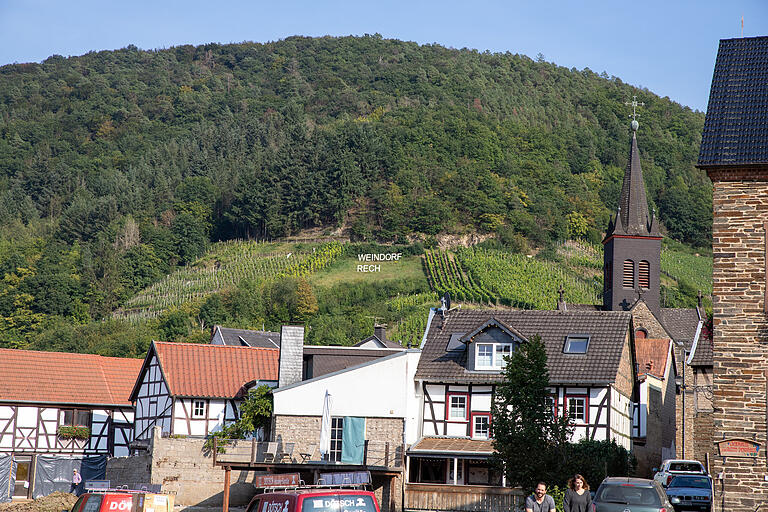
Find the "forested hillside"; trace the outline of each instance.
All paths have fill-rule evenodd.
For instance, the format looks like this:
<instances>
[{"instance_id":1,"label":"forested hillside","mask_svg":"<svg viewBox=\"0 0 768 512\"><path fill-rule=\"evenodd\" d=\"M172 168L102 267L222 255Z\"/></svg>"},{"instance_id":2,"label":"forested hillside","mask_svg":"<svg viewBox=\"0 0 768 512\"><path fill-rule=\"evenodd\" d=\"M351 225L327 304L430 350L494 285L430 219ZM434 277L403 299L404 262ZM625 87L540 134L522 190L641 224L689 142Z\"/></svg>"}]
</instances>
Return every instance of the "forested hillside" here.
<instances>
[{"instance_id":1,"label":"forested hillside","mask_svg":"<svg viewBox=\"0 0 768 512\"><path fill-rule=\"evenodd\" d=\"M195 261L213 240L240 238L275 239L315 226L343 227L353 239L402 243L420 237L429 247L438 233L485 232L514 250L575 238L598 241L616 202L629 147L628 108L623 104L635 94L642 103L638 137L649 196L670 236L693 246L708 246L711 232L711 185L695 167L704 115L623 83L620 79L534 61L524 56L449 49L366 36L358 38L294 38L267 44L185 46L149 52L132 47L66 59L56 55L39 64L17 64L0 67L0 227L0 346L47 346L39 340L110 315L138 291L158 281L177 266Z\"/></svg>"}]
</instances>

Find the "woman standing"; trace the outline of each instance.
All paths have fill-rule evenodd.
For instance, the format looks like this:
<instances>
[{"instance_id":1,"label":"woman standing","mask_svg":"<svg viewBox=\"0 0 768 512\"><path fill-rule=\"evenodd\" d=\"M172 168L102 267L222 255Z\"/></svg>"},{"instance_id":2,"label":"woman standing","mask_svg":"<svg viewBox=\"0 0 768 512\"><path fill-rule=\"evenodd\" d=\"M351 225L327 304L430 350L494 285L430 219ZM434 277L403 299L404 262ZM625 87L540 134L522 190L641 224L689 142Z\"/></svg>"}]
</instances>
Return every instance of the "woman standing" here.
<instances>
[{"instance_id":1,"label":"woman standing","mask_svg":"<svg viewBox=\"0 0 768 512\"><path fill-rule=\"evenodd\" d=\"M564 512L592 512L592 499L589 491L590 487L582 475L577 474L568 481L568 488L565 493L563 503Z\"/></svg>"}]
</instances>

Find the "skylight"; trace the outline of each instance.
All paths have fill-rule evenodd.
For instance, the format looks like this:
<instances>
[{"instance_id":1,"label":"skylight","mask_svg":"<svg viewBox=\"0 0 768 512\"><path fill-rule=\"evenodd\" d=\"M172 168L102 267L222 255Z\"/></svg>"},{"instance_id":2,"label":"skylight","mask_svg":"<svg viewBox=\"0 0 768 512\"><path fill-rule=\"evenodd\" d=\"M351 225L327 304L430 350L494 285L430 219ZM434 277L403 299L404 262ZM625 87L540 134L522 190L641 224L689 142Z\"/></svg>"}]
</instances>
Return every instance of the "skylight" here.
<instances>
[{"instance_id":1,"label":"skylight","mask_svg":"<svg viewBox=\"0 0 768 512\"><path fill-rule=\"evenodd\" d=\"M568 335L566 338L563 351L564 353L577 354L585 354L587 351L590 338L589 335L577 335Z\"/></svg>"}]
</instances>

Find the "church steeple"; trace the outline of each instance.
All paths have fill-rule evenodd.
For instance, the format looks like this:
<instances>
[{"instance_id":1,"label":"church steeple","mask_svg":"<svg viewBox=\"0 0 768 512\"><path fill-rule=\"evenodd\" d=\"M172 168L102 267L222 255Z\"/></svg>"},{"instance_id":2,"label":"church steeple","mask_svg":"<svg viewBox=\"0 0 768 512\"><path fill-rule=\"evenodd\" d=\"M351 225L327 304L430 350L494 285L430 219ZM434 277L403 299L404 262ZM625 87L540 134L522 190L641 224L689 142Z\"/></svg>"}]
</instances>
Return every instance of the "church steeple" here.
<instances>
[{"instance_id":1,"label":"church steeple","mask_svg":"<svg viewBox=\"0 0 768 512\"><path fill-rule=\"evenodd\" d=\"M632 131L629 159L626 169L615 218L609 223L604 242L604 308L608 310L626 310L632 307L641 297L654 312L658 312L660 305L659 290L661 238L655 212L649 212L648 204L641 166L637 138L638 123L636 119L636 107L644 105L634 100L627 104L633 107L631 127Z\"/></svg>"},{"instance_id":2,"label":"church steeple","mask_svg":"<svg viewBox=\"0 0 768 512\"><path fill-rule=\"evenodd\" d=\"M612 230L606 234L609 236L617 234L640 236L651 236L651 229L654 223L649 211L645 188L640 161L639 149L637 145L636 128L637 122L633 121L633 131L630 149L629 161L626 169L621 191L619 202L618 218Z\"/></svg>"}]
</instances>

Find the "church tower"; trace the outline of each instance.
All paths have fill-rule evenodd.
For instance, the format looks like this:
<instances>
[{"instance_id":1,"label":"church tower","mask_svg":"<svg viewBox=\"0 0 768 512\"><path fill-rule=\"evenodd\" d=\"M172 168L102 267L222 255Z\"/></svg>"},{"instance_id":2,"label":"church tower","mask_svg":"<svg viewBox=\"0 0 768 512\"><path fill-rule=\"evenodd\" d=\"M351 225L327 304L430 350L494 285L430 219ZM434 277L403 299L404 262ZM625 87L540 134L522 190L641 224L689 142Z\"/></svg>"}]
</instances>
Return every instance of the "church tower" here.
<instances>
[{"instance_id":1,"label":"church tower","mask_svg":"<svg viewBox=\"0 0 768 512\"><path fill-rule=\"evenodd\" d=\"M636 134L639 125L634 118L631 124L632 136L629 159L624 178L618 207L615 217L609 224L604 241L604 309L617 311L629 310L641 297L655 315L660 315L660 266L661 238L655 213L650 214L643 180ZM640 104L633 98L633 110ZM637 115L633 111L633 118Z\"/></svg>"}]
</instances>

